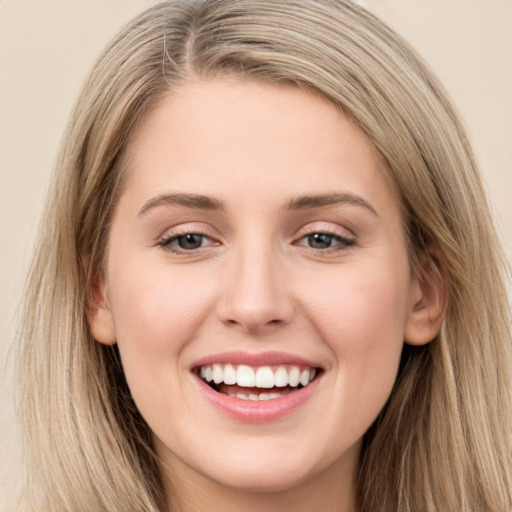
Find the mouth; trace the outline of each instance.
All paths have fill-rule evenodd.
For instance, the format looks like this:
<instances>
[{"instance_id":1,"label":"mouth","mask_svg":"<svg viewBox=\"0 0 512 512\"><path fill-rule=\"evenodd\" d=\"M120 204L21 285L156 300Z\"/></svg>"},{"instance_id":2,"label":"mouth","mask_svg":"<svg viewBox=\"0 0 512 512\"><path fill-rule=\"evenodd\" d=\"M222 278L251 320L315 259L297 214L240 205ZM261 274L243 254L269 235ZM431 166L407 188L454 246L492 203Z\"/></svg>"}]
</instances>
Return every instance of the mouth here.
<instances>
[{"instance_id":1,"label":"mouth","mask_svg":"<svg viewBox=\"0 0 512 512\"><path fill-rule=\"evenodd\" d=\"M268 366L257 366L214 363L193 368L194 373L215 392L234 398L247 401L269 401L278 399L296 392L307 387L320 376L323 370L318 367L285 364Z\"/></svg>"}]
</instances>

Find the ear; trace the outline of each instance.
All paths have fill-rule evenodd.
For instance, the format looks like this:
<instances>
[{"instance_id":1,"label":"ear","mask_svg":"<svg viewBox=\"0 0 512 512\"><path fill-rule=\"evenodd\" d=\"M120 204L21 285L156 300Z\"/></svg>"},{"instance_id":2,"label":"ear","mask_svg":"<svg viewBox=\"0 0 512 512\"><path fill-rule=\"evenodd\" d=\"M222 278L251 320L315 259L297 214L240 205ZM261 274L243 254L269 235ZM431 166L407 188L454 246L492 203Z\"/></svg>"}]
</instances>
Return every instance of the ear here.
<instances>
[{"instance_id":1,"label":"ear","mask_svg":"<svg viewBox=\"0 0 512 512\"><path fill-rule=\"evenodd\" d=\"M100 274L94 281L91 293L88 316L88 320L91 332L95 340L106 345L114 345L116 342L116 337L115 326L107 295L107 287L104 277Z\"/></svg>"},{"instance_id":2,"label":"ear","mask_svg":"<svg viewBox=\"0 0 512 512\"><path fill-rule=\"evenodd\" d=\"M431 250L428 255L420 259L420 265L412 279L410 293L410 308L405 327L404 336L405 343L417 346L427 344L435 338L440 330L447 300L447 293L442 263L435 250Z\"/></svg>"}]
</instances>

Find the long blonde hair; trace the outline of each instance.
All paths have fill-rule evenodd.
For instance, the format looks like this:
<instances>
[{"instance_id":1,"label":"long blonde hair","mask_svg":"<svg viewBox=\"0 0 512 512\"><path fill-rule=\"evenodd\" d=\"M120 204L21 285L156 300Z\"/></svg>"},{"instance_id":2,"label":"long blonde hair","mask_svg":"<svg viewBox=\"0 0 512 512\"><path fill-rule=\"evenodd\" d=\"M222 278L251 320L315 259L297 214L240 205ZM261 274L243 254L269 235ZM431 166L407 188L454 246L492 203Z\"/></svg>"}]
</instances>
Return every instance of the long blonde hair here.
<instances>
[{"instance_id":1,"label":"long blonde hair","mask_svg":"<svg viewBox=\"0 0 512 512\"><path fill-rule=\"evenodd\" d=\"M472 152L457 116L438 82L405 41L367 11L348 0L203 0L192 2L165 2L150 9L131 22L101 55L84 87L66 133L42 223L28 283L19 341L20 417L26 448L27 479L24 495L34 511L165 511L165 501L149 430L130 397L116 349L94 342L87 325L87 305L94 276L101 270L111 214L122 187L123 153L132 129L162 96L192 78L233 75L250 80L291 84L323 95L350 117L377 147L399 191L413 269L425 257L440 269L449 298L441 332L431 344L418 348L405 346L397 383L385 408L366 436L358 470L357 503L358 512L503 512L512 510L511 359L510 313L505 288L506 265L496 238Z\"/></svg>"}]
</instances>

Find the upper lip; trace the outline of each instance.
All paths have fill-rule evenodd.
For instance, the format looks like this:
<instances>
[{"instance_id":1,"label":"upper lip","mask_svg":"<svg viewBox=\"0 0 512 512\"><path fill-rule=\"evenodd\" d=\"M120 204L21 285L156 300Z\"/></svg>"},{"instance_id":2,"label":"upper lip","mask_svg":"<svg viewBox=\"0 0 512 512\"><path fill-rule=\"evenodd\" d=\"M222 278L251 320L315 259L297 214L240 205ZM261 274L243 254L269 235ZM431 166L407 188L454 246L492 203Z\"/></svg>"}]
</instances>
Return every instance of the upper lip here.
<instances>
[{"instance_id":1,"label":"upper lip","mask_svg":"<svg viewBox=\"0 0 512 512\"><path fill-rule=\"evenodd\" d=\"M195 362L191 368L198 368L204 366L208 366L216 363L219 364L245 365L253 367L283 365L294 365L315 368L323 368L319 364L303 357L287 353L276 351L271 351L256 353L251 353L240 351L228 351L220 353L209 355Z\"/></svg>"}]
</instances>

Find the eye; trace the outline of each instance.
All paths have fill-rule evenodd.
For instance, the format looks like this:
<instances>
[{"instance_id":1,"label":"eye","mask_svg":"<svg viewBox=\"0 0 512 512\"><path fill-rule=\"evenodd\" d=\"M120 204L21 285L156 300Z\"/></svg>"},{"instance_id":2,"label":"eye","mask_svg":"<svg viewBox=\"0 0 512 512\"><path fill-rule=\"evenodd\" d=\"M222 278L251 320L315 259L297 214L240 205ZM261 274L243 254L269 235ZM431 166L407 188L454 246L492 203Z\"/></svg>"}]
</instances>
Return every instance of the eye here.
<instances>
[{"instance_id":1,"label":"eye","mask_svg":"<svg viewBox=\"0 0 512 512\"><path fill-rule=\"evenodd\" d=\"M316 250L343 250L355 244L355 240L350 239L334 233L324 232L315 232L306 235L299 239L297 243L300 245Z\"/></svg>"},{"instance_id":2,"label":"eye","mask_svg":"<svg viewBox=\"0 0 512 512\"><path fill-rule=\"evenodd\" d=\"M159 244L163 249L172 252L179 253L190 252L212 245L217 244L205 234L189 232L191 233L186 233L168 236L160 241Z\"/></svg>"}]
</instances>

